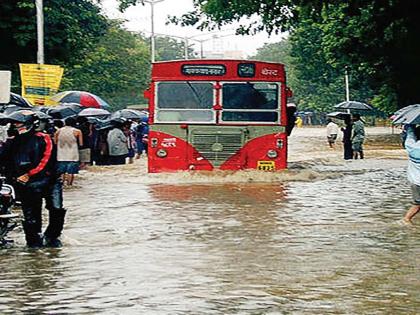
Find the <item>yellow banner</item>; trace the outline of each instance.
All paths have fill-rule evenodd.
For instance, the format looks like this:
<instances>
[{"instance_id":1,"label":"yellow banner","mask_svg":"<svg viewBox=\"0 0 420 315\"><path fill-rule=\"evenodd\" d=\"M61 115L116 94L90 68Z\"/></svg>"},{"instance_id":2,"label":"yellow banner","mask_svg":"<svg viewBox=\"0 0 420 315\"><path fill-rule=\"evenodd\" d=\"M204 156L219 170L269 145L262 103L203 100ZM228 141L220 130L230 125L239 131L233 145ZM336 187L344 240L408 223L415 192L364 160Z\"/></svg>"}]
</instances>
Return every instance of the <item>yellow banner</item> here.
<instances>
[{"instance_id":1,"label":"yellow banner","mask_svg":"<svg viewBox=\"0 0 420 315\"><path fill-rule=\"evenodd\" d=\"M35 64L19 64L22 84L22 96L28 99L32 104L44 106L53 105L55 102L50 101L50 97L57 93L60 85L64 70L63 68L57 65Z\"/></svg>"}]
</instances>

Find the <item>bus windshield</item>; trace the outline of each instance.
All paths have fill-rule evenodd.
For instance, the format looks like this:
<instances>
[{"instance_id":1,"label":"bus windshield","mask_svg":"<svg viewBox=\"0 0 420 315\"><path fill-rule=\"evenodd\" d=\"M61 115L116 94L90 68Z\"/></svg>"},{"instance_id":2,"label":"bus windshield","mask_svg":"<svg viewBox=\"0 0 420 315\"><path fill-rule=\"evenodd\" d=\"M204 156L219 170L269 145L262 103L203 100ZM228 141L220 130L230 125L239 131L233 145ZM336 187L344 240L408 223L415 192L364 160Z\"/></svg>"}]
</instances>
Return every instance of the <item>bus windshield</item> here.
<instances>
[{"instance_id":1,"label":"bus windshield","mask_svg":"<svg viewBox=\"0 0 420 315\"><path fill-rule=\"evenodd\" d=\"M278 85L270 83L248 83L227 83L223 84L223 109L229 109L278 109Z\"/></svg>"},{"instance_id":2,"label":"bus windshield","mask_svg":"<svg viewBox=\"0 0 420 315\"><path fill-rule=\"evenodd\" d=\"M279 84L262 82L256 83L245 82L243 83L224 83L222 90L222 105L223 109L222 116L222 120L228 122L238 121L259 122L278 122L279 118Z\"/></svg>"},{"instance_id":3,"label":"bus windshield","mask_svg":"<svg viewBox=\"0 0 420 315\"><path fill-rule=\"evenodd\" d=\"M166 122L211 122L215 120L215 116L212 108L215 102L215 96L213 84L209 82L191 82L186 81L182 82L159 82L157 85L157 102L156 100L157 121Z\"/></svg>"}]
</instances>

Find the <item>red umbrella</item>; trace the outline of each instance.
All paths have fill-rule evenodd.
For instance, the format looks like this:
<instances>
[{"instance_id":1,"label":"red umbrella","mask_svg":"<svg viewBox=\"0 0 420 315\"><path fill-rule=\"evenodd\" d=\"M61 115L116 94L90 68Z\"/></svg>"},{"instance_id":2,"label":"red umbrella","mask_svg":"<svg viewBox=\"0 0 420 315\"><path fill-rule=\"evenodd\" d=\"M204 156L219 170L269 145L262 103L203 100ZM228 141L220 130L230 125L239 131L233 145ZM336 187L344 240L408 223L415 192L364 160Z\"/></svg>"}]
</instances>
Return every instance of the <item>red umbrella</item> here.
<instances>
[{"instance_id":1,"label":"red umbrella","mask_svg":"<svg viewBox=\"0 0 420 315\"><path fill-rule=\"evenodd\" d=\"M50 99L58 103L77 103L83 106L83 107L100 108L106 109L110 107L108 103L98 96L88 92L82 91L65 91L55 95Z\"/></svg>"}]
</instances>

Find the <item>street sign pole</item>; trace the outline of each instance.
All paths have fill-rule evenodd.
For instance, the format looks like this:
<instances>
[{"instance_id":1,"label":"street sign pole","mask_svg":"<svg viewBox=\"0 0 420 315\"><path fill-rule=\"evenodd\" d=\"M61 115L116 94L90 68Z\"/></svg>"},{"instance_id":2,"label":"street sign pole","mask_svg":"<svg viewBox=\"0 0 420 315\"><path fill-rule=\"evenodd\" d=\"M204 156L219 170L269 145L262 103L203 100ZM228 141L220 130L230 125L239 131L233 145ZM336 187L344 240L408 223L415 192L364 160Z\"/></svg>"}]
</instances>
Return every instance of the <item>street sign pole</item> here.
<instances>
[{"instance_id":1,"label":"street sign pole","mask_svg":"<svg viewBox=\"0 0 420 315\"><path fill-rule=\"evenodd\" d=\"M38 45L37 56L37 63L40 64L44 64L45 62L44 49L44 26L43 5L43 0L35 0L36 2L37 27L37 41Z\"/></svg>"}]
</instances>

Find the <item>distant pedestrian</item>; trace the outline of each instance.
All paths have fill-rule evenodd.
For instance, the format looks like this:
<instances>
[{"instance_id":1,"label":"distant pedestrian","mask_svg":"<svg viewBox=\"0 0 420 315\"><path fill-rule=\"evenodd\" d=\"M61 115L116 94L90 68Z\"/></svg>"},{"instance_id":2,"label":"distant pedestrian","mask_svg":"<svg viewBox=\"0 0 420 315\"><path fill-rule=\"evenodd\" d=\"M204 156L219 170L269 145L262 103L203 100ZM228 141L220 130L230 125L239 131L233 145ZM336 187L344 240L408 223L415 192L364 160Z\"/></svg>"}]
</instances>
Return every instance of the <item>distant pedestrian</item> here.
<instances>
[{"instance_id":1,"label":"distant pedestrian","mask_svg":"<svg viewBox=\"0 0 420 315\"><path fill-rule=\"evenodd\" d=\"M290 136L292 131L296 124L296 114L295 116L297 109L296 104L292 103L288 103L286 109L287 122L286 129L286 133L289 137Z\"/></svg>"},{"instance_id":2,"label":"distant pedestrian","mask_svg":"<svg viewBox=\"0 0 420 315\"><path fill-rule=\"evenodd\" d=\"M353 119L352 136L351 141L352 139L353 158L355 159L359 159L357 158L363 159L364 158L363 145L365 138L365 130L364 125L360 118L360 114L353 114Z\"/></svg>"},{"instance_id":3,"label":"distant pedestrian","mask_svg":"<svg viewBox=\"0 0 420 315\"><path fill-rule=\"evenodd\" d=\"M82 170L86 168L86 166L91 164L91 156L92 152L91 150L92 144L93 138L92 140L93 134L93 125L84 117L79 117L78 122L78 128L81 132L83 137L83 143L84 144L79 147L79 151L80 169Z\"/></svg>"},{"instance_id":4,"label":"distant pedestrian","mask_svg":"<svg viewBox=\"0 0 420 315\"><path fill-rule=\"evenodd\" d=\"M327 122L326 132L327 134L327 138L330 148L334 148L337 138L339 129L337 124L336 124L330 119L328 119Z\"/></svg>"},{"instance_id":5,"label":"distant pedestrian","mask_svg":"<svg viewBox=\"0 0 420 315\"><path fill-rule=\"evenodd\" d=\"M297 116L295 122L297 128L301 128L303 125L303 121L301 117L299 116Z\"/></svg>"},{"instance_id":6,"label":"distant pedestrian","mask_svg":"<svg viewBox=\"0 0 420 315\"><path fill-rule=\"evenodd\" d=\"M414 126L408 125L407 128L407 137L405 141L405 147L408 154L409 159L407 172L408 180L411 184L411 189L413 201L412 200L413 204L407 212L404 217L404 222L411 223L413 218L420 210L420 127L414 128Z\"/></svg>"},{"instance_id":7,"label":"distant pedestrian","mask_svg":"<svg viewBox=\"0 0 420 315\"><path fill-rule=\"evenodd\" d=\"M134 130L136 146L137 151L136 158L137 159L139 159L144 151L147 156L148 148L148 136L149 128L147 123L145 122L140 122L135 128Z\"/></svg>"},{"instance_id":8,"label":"distant pedestrian","mask_svg":"<svg viewBox=\"0 0 420 315\"><path fill-rule=\"evenodd\" d=\"M344 151L344 158L345 160L349 160L353 159L353 153L351 135L352 137L352 126L351 119L350 115L344 119L345 125L345 127L340 129L343 133L343 137L342 139Z\"/></svg>"},{"instance_id":9,"label":"distant pedestrian","mask_svg":"<svg viewBox=\"0 0 420 315\"><path fill-rule=\"evenodd\" d=\"M115 121L114 124L114 128L109 131L107 138L109 153L110 165L119 165L124 164L129 151L128 148L128 140L122 129L123 129L123 122Z\"/></svg>"},{"instance_id":10,"label":"distant pedestrian","mask_svg":"<svg viewBox=\"0 0 420 315\"><path fill-rule=\"evenodd\" d=\"M132 121L128 121L124 124L123 129L123 131L127 138L128 153L127 155L129 165L130 163L131 165L134 161L136 144L135 137L133 130L131 129Z\"/></svg>"},{"instance_id":11,"label":"distant pedestrian","mask_svg":"<svg viewBox=\"0 0 420 315\"><path fill-rule=\"evenodd\" d=\"M68 117L65 121L65 126L59 129L55 134L54 140L57 145L57 158L58 164L57 168L59 173L63 175L63 183L67 183L70 187L73 183L75 174L78 174L79 170L79 146L83 146L83 138L82 133L79 129L75 128L76 124L76 119L72 117Z\"/></svg>"}]
</instances>

